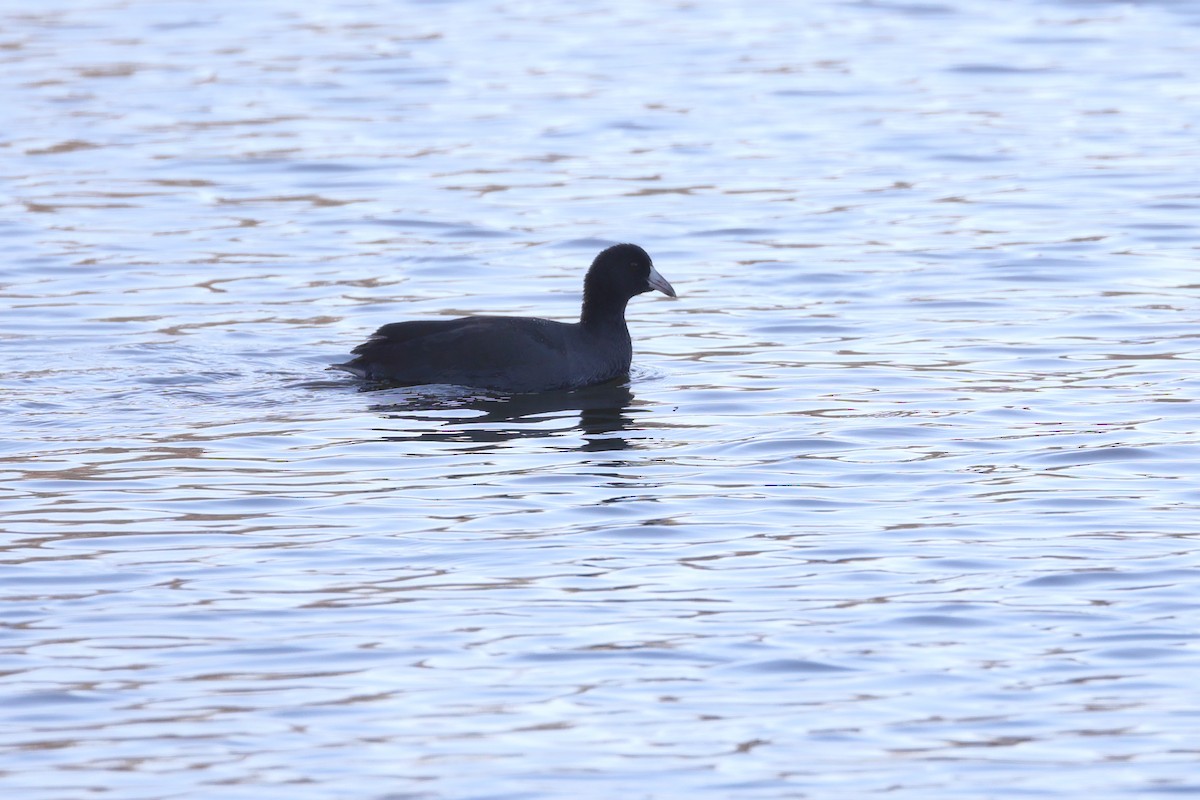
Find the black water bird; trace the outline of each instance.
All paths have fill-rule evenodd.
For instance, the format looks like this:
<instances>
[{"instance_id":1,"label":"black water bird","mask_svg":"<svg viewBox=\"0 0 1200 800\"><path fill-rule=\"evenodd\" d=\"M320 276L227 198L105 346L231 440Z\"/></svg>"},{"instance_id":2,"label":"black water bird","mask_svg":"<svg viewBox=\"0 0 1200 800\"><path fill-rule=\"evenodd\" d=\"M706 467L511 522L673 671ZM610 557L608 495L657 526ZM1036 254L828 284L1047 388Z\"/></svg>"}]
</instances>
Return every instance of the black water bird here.
<instances>
[{"instance_id":1,"label":"black water bird","mask_svg":"<svg viewBox=\"0 0 1200 800\"><path fill-rule=\"evenodd\" d=\"M631 363L632 345L624 315L627 302L634 296L654 289L675 298L674 288L656 271L649 256L640 246L619 243L600 252L585 275L582 309L579 322L567 323L529 317L471 316L450 320L426 320L392 323L379 328L368 340L351 351L356 357L346 363L333 365L370 381L398 385L448 384L517 393L575 389L608 381L627 374Z\"/></svg>"}]
</instances>

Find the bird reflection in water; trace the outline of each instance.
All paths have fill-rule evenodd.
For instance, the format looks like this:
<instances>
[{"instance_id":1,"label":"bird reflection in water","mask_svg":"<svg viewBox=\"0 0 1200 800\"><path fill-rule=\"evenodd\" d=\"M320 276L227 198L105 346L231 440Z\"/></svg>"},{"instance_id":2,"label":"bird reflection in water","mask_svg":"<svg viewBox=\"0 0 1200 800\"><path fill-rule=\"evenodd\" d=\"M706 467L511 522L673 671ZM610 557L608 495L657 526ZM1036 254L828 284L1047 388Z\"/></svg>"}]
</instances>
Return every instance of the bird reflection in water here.
<instances>
[{"instance_id":1,"label":"bird reflection in water","mask_svg":"<svg viewBox=\"0 0 1200 800\"><path fill-rule=\"evenodd\" d=\"M387 390L389 402L374 404L369 408L397 426L380 429L381 438L388 441L415 442L453 442L479 445L484 449L496 444L515 440L560 437L577 431L588 439L575 449L586 451L607 451L628 449L637 445L621 434L633 427L634 396L625 380L569 391L511 395L456 387L415 387Z\"/></svg>"}]
</instances>

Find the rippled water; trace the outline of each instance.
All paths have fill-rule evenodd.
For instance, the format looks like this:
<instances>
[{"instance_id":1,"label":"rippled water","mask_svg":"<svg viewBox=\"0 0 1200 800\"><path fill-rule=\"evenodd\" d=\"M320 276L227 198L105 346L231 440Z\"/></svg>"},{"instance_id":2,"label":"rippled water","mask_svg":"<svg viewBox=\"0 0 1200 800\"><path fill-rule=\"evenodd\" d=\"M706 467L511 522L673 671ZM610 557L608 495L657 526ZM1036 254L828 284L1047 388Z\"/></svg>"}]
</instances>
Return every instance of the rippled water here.
<instances>
[{"instance_id":1,"label":"rippled water","mask_svg":"<svg viewBox=\"0 0 1200 800\"><path fill-rule=\"evenodd\" d=\"M7 187L0 222L2 645L0 786L23 798L440 798L1131 797L1200 794L1199 425L1200 5L1168 2L815 2L789 5L434 2L57 2L0 10L0 169ZM636 361L629 382L570 394L515 397L432 388L367 392L325 368L385 321L481 312L572 318L585 264L611 241L642 243L681 297L641 296L629 306Z\"/></svg>"}]
</instances>

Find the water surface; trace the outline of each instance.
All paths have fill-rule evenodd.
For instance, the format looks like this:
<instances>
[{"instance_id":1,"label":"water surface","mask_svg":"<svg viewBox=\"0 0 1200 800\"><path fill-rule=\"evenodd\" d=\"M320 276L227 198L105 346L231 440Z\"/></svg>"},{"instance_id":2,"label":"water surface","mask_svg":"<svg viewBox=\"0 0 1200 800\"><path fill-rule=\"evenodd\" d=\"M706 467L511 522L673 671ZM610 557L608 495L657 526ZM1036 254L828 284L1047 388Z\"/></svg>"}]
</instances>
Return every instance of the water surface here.
<instances>
[{"instance_id":1,"label":"water surface","mask_svg":"<svg viewBox=\"0 0 1200 800\"><path fill-rule=\"evenodd\" d=\"M450 2L87 2L0 10L0 172L6 185L0 222L2 653L0 785L19 798L438 798L1133 797L1199 794L1198 472L1200 15L1192 4L1164 2L816 2L783 6ZM637 352L630 380L575 393L517 398L443 388L367 391L326 368L383 322L480 312L572 318L585 265L614 240L643 244L681 297L636 297L628 311Z\"/></svg>"}]
</instances>

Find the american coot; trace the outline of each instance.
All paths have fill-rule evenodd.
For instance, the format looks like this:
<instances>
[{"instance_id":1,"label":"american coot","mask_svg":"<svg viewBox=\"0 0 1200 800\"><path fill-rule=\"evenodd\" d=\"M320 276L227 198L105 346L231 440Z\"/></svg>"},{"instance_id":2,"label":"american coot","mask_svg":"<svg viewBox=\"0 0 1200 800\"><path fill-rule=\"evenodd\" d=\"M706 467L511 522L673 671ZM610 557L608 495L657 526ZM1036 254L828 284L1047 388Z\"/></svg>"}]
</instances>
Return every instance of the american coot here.
<instances>
[{"instance_id":1,"label":"american coot","mask_svg":"<svg viewBox=\"0 0 1200 800\"><path fill-rule=\"evenodd\" d=\"M655 269L645 250L633 244L619 244L603 250L595 259L585 277L581 316L578 323L566 323L526 317L472 316L456 319L400 322L381 326L367 341L354 349L355 359L334 366L366 379L400 385L449 384L518 393L578 388L599 383L627 374L633 350L624 315L627 302L634 296L654 289L675 298L673 287Z\"/></svg>"}]
</instances>

